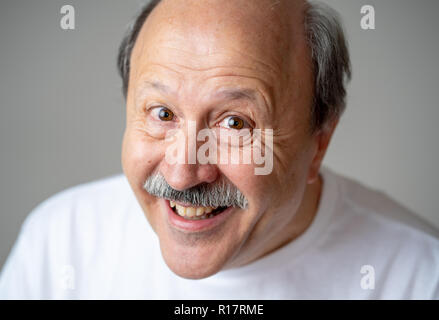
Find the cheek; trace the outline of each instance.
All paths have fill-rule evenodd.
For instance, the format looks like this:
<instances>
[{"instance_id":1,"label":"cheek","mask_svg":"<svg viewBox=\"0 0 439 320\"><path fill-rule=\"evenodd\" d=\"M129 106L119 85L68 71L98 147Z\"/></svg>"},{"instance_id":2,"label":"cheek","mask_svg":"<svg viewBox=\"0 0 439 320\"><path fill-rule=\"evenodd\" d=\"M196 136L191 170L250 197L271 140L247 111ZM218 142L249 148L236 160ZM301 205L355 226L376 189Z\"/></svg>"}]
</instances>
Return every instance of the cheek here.
<instances>
[{"instance_id":1,"label":"cheek","mask_svg":"<svg viewBox=\"0 0 439 320\"><path fill-rule=\"evenodd\" d=\"M251 165L230 165L218 166L221 172L245 195L252 209L251 219L256 219L255 215L259 216L263 213L282 206L287 202L300 198L302 189L306 183L307 172L309 163L309 157L307 152L300 148L297 150L290 147L284 153L286 164L284 167L275 157L272 174L266 175L255 175L255 166Z\"/></svg>"},{"instance_id":2,"label":"cheek","mask_svg":"<svg viewBox=\"0 0 439 320\"><path fill-rule=\"evenodd\" d=\"M266 208L267 198L272 188L271 176L255 175L255 166L251 165L219 165L218 167L220 171L225 176L242 192L249 202L252 212L259 213Z\"/></svg>"},{"instance_id":3,"label":"cheek","mask_svg":"<svg viewBox=\"0 0 439 320\"><path fill-rule=\"evenodd\" d=\"M307 144L297 145L299 144L278 150L274 164L272 181L273 189L276 191L273 197L273 207L278 207L283 205L287 202L296 201L302 197L302 194L306 186L308 174L312 158L312 149Z\"/></svg>"},{"instance_id":4,"label":"cheek","mask_svg":"<svg viewBox=\"0 0 439 320\"><path fill-rule=\"evenodd\" d=\"M122 150L122 166L125 174L131 185L136 189L141 188L146 179L155 169L161 158L161 149L156 146L153 142L149 141L143 134L127 129L124 135Z\"/></svg>"}]
</instances>

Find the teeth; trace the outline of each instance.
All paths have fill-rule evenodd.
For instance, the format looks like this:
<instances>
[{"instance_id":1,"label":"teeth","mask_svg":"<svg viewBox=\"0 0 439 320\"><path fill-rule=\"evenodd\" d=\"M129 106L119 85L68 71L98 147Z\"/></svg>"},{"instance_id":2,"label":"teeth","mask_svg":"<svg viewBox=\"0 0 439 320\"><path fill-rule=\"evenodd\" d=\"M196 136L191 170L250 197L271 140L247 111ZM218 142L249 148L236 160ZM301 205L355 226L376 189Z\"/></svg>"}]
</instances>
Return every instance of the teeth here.
<instances>
[{"instance_id":1,"label":"teeth","mask_svg":"<svg viewBox=\"0 0 439 320\"><path fill-rule=\"evenodd\" d=\"M170 201L170 205L172 208L176 207L176 211L180 216L185 217L197 219L205 219L205 218L210 216L211 215L207 216L207 215L217 208L207 207L187 207L181 206L172 201Z\"/></svg>"},{"instance_id":2,"label":"teeth","mask_svg":"<svg viewBox=\"0 0 439 320\"><path fill-rule=\"evenodd\" d=\"M177 204L176 206L176 210L179 215L184 217L185 215L186 217L186 207L181 206Z\"/></svg>"},{"instance_id":3,"label":"teeth","mask_svg":"<svg viewBox=\"0 0 439 320\"><path fill-rule=\"evenodd\" d=\"M190 217L194 217L196 214L196 208L191 207L187 207L186 210L186 216Z\"/></svg>"},{"instance_id":4,"label":"teeth","mask_svg":"<svg viewBox=\"0 0 439 320\"><path fill-rule=\"evenodd\" d=\"M205 208L203 207L198 207L196 210L196 216L202 216L204 214L205 210Z\"/></svg>"}]
</instances>

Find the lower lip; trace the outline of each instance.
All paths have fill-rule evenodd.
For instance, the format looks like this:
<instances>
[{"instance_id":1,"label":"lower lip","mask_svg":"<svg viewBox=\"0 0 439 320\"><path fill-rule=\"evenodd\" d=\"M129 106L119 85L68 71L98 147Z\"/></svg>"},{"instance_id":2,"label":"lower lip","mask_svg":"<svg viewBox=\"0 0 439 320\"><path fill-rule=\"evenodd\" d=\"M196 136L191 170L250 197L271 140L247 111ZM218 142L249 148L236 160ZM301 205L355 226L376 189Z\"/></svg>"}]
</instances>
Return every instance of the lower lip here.
<instances>
[{"instance_id":1,"label":"lower lip","mask_svg":"<svg viewBox=\"0 0 439 320\"><path fill-rule=\"evenodd\" d=\"M173 211L168 200L163 200L162 202L164 206L167 213L168 220L171 225L177 229L187 232L197 232L206 231L214 228L221 224L232 213L234 208L230 207L225 210L219 214L211 218L202 219L198 220L189 220L182 217Z\"/></svg>"}]
</instances>

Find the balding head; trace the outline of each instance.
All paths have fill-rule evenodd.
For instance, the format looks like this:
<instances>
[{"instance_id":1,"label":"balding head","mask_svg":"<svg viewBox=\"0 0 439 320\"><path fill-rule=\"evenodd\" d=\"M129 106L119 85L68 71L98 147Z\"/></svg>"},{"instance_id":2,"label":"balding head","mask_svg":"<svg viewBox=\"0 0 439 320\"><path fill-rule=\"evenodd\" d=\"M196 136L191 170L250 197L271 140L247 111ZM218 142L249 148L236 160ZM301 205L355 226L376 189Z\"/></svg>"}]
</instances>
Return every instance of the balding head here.
<instances>
[{"instance_id":1,"label":"balding head","mask_svg":"<svg viewBox=\"0 0 439 320\"><path fill-rule=\"evenodd\" d=\"M304 1L244 0L208 0L204 1L190 0L162 0L143 27L141 32L152 35L163 34L171 30L185 42L190 38L198 37L198 43L192 43L191 52L199 55L216 53L224 42L234 41L252 51L256 50L274 58L280 64L281 60L289 60L284 55L303 39L304 31Z\"/></svg>"}]
</instances>

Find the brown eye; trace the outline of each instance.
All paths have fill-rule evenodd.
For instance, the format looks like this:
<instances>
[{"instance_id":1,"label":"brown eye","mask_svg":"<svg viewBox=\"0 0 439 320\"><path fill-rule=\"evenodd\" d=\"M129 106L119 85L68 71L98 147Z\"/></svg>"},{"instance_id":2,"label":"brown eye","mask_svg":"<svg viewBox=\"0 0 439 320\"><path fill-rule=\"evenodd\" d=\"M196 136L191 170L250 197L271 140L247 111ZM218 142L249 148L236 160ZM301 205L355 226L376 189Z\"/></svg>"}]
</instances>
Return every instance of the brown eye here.
<instances>
[{"instance_id":1,"label":"brown eye","mask_svg":"<svg viewBox=\"0 0 439 320\"><path fill-rule=\"evenodd\" d=\"M160 120L165 121L172 121L174 117L174 116L173 112L168 109L164 107L160 109L159 112L158 117L159 115Z\"/></svg>"},{"instance_id":2,"label":"brown eye","mask_svg":"<svg viewBox=\"0 0 439 320\"><path fill-rule=\"evenodd\" d=\"M245 125L245 121L240 118L235 116L231 116L231 117L226 118L226 123L229 128L238 130L242 129Z\"/></svg>"}]
</instances>

